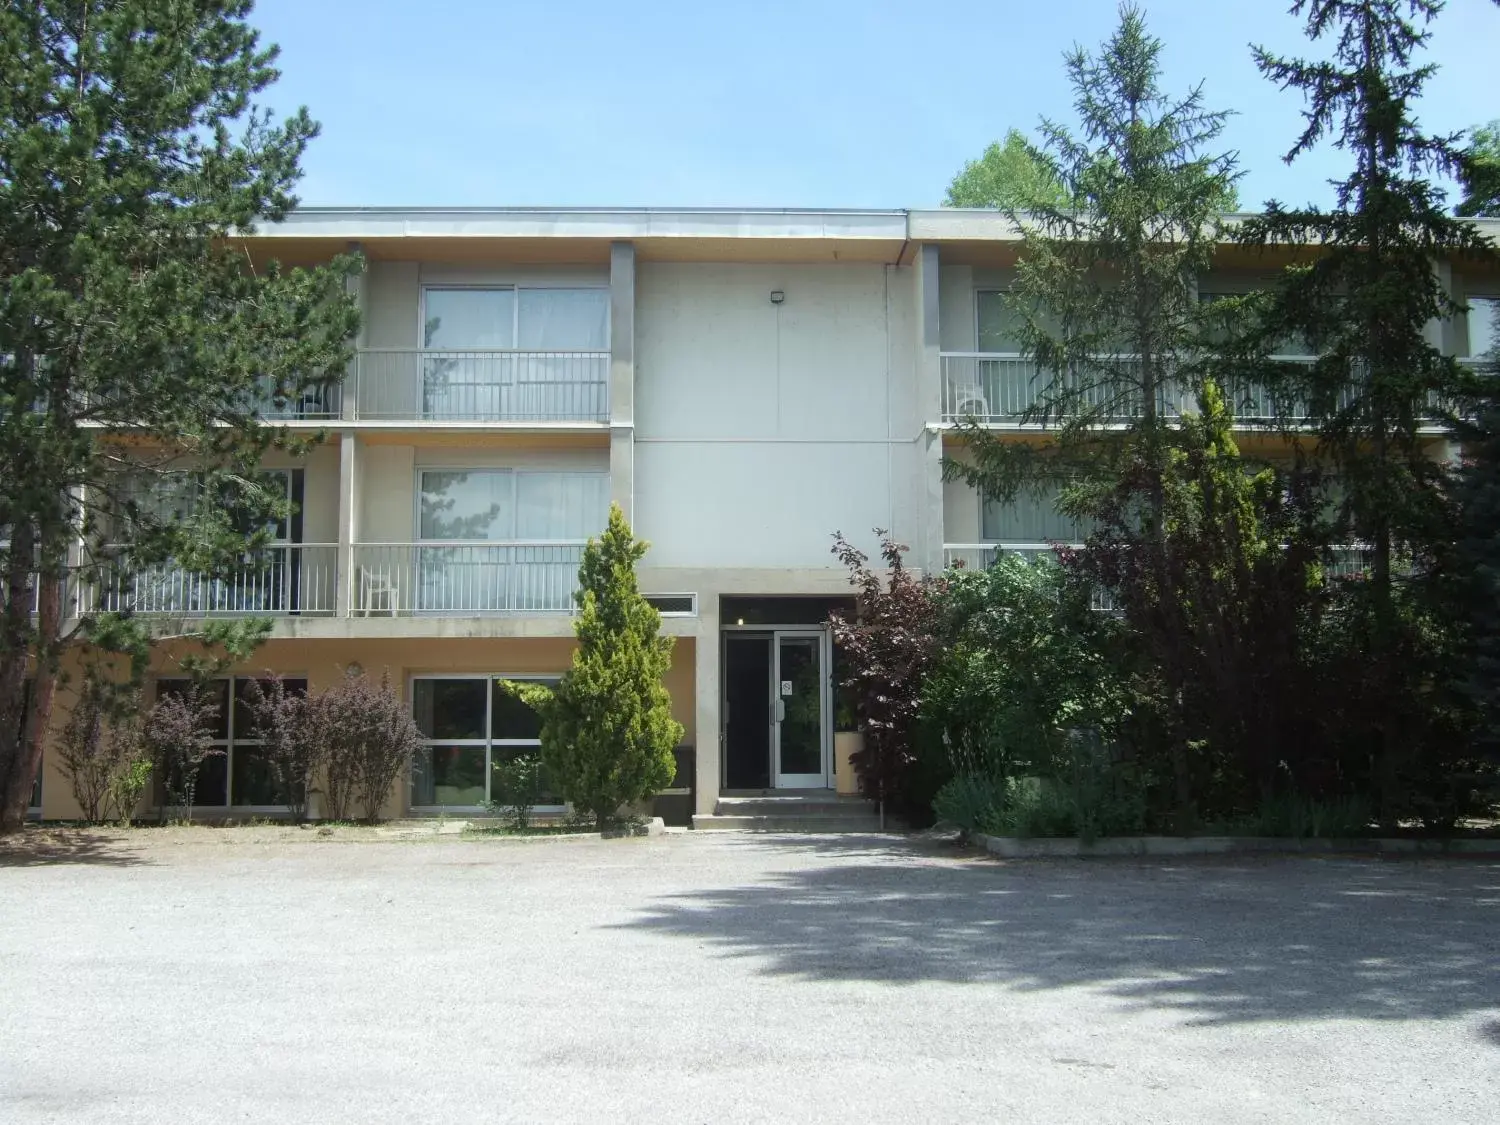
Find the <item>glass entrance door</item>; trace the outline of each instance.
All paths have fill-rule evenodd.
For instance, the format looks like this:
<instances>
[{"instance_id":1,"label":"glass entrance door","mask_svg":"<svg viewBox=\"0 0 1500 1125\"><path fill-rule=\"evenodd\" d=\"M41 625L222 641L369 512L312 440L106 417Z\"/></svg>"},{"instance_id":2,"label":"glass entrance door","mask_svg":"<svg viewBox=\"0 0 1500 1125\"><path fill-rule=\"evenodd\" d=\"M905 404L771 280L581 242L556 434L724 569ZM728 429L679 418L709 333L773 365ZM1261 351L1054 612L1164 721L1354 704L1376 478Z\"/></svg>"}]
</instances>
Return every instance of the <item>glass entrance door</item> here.
<instances>
[{"instance_id":1,"label":"glass entrance door","mask_svg":"<svg viewBox=\"0 0 1500 1125\"><path fill-rule=\"evenodd\" d=\"M773 744L776 788L823 788L828 786L828 680L824 653L826 634L821 631L790 632L778 630L775 634L775 647Z\"/></svg>"}]
</instances>

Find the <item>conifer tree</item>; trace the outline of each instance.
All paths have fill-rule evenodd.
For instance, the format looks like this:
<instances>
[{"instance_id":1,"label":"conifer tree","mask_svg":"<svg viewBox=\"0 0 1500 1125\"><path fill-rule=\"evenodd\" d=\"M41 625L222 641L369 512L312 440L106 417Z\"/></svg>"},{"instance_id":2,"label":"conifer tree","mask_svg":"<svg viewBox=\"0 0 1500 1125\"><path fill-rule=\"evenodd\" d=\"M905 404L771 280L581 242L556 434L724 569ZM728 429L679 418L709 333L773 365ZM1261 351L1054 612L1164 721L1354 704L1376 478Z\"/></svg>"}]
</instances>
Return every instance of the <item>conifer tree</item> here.
<instances>
[{"instance_id":1,"label":"conifer tree","mask_svg":"<svg viewBox=\"0 0 1500 1125\"><path fill-rule=\"evenodd\" d=\"M989 499L1010 504L1022 493L1049 500L1080 524L1080 532L1121 503L1120 481L1127 482L1132 536L1159 592L1172 588L1167 502L1174 462L1174 430L1183 409L1193 409L1211 365L1200 350L1210 319L1198 299L1192 279L1209 266L1236 178L1233 154L1212 152L1228 114L1206 108L1201 85L1176 98L1161 88L1161 41L1149 34L1141 10L1125 4L1116 30L1095 55L1078 48L1066 58L1078 121L1076 130L1046 121L1034 157L1062 188L1065 203L1008 212L1022 234L1016 280L1004 297L1018 323L1021 350L1036 366L1036 398L1023 420L1045 426L1046 442L1005 441L972 419L959 425L968 456L945 461L945 476L964 480ZM1182 820L1192 820L1193 751L1185 724L1171 721L1164 741Z\"/></svg>"},{"instance_id":2,"label":"conifer tree","mask_svg":"<svg viewBox=\"0 0 1500 1125\"><path fill-rule=\"evenodd\" d=\"M1311 260L1285 271L1269 302L1262 329L1267 338L1303 338L1318 352L1317 362L1267 369L1280 403L1293 403L1315 428L1318 455L1341 480L1334 540L1361 546L1369 558L1368 581L1351 588L1347 632L1365 638L1363 734L1373 752L1373 786L1387 823L1407 812L1419 778L1433 776L1441 749L1457 740L1434 684L1448 679L1432 662L1439 659L1427 581L1450 566L1455 538L1452 467L1444 463L1439 439L1460 434L1460 418L1482 395L1476 375L1443 350L1438 326L1461 311L1442 283L1440 268L1456 260L1492 258L1493 249L1471 224L1448 213L1445 192L1434 179L1456 175L1466 166L1455 137L1424 133L1416 117L1416 102L1435 67L1415 61L1430 39L1429 26L1444 7L1440 0L1298 0L1291 10L1304 18L1308 39L1331 42L1331 57L1314 61L1282 58L1257 48L1256 61L1269 80L1305 96L1305 127L1286 157L1289 162L1326 140L1344 152L1353 166L1335 186L1335 206L1288 208L1275 201L1239 231L1248 246L1318 246Z\"/></svg>"},{"instance_id":3,"label":"conifer tree","mask_svg":"<svg viewBox=\"0 0 1500 1125\"><path fill-rule=\"evenodd\" d=\"M1062 188L1060 202L1008 211L1022 233L1017 277L1004 299L1017 320L1021 351L1037 365L1036 399L1025 420L1049 426L1047 445L1003 441L974 423L961 427L970 457L945 464L947 476L965 480L991 498L1009 502L1020 492L1068 488L1064 502L1074 515L1088 516L1090 484L1107 489L1125 461L1138 460L1145 468L1151 511L1159 513L1168 433L1180 404L1194 404L1202 373L1190 360L1206 321L1190 281L1208 266L1219 229L1219 212L1232 195L1236 176L1232 155L1205 152L1220 134L1228 114L1205 108L1201 85L1174 99L1161 89L1160 41L1149 34L1141 10L1125 5L1116 31L1096 55L1078 48L1065 59L1079 121L1076 132L1050 120L1042 124L1043 145L1029 150L1040 168Z\"/></svg>"},{"instance_id":4,"label":"conifer tree","mask_svg":"<svg viewBox=\"0 0 1500 1125\"><path fill-rule=\"evenodd\" d=\"M102 585L128 589L131 575L162 566L222 574L287 516L287 502L256 471L268 447L303 448L259 419L264 407L298 401L305 388L341 379L358 314L343 288L349 262L303 271L252 260L233 238L292 209L301 156L318 129L304 109L279 124L253 101L277 79L275 47L264 47L247 21L252 0L34 0L0 6L0 630L0 833L18 826L36 773L64 652L85 641L143 660L151 633L138 621L99 613L79 592ZM260 621L188 628L242 652L265 628ZM178 506L145 499L165 489L190 501Z\"/></svg>"},{"instance_id":5,"label":"conifer tree","mask_svg":"<svg viewBox=\"0 0 1500 1125\"><path fill-rule=\"evenodd\" d=\"M641 800L670 785L675 773L674 752L684 728L672 718L670 698L661 680L670 667L674 638L660 635L660 614L638 591L635 566L650 545L636 540L619 507L612 504L606 531L585 548L575 600L580 610L574 627L578 642L571 667L555 688L503 681L505 686L540 714L542 762L550 783L576 808L592 813L600 829L610 824L623 804Z\"/></svg>"}]
</instances>

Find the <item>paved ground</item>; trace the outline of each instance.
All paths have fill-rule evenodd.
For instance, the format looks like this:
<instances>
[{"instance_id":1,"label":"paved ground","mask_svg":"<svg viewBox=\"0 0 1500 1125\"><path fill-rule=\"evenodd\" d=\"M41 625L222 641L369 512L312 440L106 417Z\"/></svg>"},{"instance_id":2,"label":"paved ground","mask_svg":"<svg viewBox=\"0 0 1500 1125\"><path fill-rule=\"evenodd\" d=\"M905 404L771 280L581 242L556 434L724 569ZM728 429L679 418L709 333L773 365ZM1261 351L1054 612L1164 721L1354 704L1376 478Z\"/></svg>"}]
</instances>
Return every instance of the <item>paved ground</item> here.
<instances>
[{"instance_id":1,"label":"paved ground","mask_svg":"<svg viewBox=\"0 0 1500 1125\"><path fill-rule=\"evenodd\" d=\"M375 841L202 830L75 841L45 857L0 851L0 1122L266 1121L1085 1122L1493 1122L1500 1118L1500 862L1293 859L1002 863L892 840L698 835L602 842L596 839Z\"/></svg>"}]
</instances>

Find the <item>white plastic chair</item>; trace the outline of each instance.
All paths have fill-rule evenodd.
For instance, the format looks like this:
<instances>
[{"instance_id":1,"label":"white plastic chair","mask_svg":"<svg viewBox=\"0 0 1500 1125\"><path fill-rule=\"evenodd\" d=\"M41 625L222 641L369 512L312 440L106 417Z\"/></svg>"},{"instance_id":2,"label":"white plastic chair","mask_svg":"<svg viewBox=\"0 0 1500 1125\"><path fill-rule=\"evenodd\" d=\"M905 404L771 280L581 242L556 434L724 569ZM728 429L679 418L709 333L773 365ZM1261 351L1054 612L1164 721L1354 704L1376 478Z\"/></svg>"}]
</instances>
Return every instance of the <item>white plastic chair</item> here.
<instances>
[{"instance_id":1,"label":"white plastic chair","mask_svg":"<svg viewBox=\"0 0 1500 1125\"><path fill-rule=\"evenodd\" d=\"M952 405L951 416L955 419L963 419L971 416L983 421L990 417L990 408L982 387L976 383L955 385L952 389Z\"/></svg>"},{"instance_id":2,"label":"white plastic chair","mask_svg":"<svg viewBox=\"0 0 1500 1125\"><path fill-rule=\"evenodd\" d=\"M387 568L361 567L361 608L363 616L369 617L379 610L392 617L396 616L399 608L399 588L394 574ZM383 599L384 605L379 604Z\"/></svg>"}]
</instances>

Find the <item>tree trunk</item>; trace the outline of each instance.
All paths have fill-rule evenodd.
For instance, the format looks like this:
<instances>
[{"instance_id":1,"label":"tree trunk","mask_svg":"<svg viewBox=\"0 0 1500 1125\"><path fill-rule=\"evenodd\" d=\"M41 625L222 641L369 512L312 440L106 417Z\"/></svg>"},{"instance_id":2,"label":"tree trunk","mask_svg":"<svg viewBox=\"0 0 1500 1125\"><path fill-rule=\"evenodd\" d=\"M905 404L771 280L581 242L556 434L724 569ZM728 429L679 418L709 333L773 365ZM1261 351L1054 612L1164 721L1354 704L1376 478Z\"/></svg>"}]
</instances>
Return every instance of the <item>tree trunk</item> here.
<instances>
[{"instance_id":1,"label":"tree trunk","mask_svg":"<svg viewBox=\"0 0 1500 1125\"><path fill-rule=\"evenodd\" d=\"M29 522L23 522L12 529L3 618L4 656L0 663L0 835L19 829L25 813L35 775L26 772L24 723L30 654L31 579L35 549L35 531Z\"/></svg>"},{"instance_id":2,"label":"tree trunk","mask_svg":"<svg viewBox=\"0 0 1500 1125\"><path fill-rule=\"evenodd\" d=\"M6 719L0 732L0 836L20 830L40 765L57 683L56 648L60 630L63 580L59 575L39 581L36 658L24 724L18 721L26 696L26 676L29 648L9 649L0 678L0 712ZM27 592L24 579L18 592L13 576L7 594L6 627L12 638L18 635L14 630L17 593L25 606ZM22 624L19 636L26 634ZM13 555L12 576L16 569Z\"/></svg>"}]
</instances>

